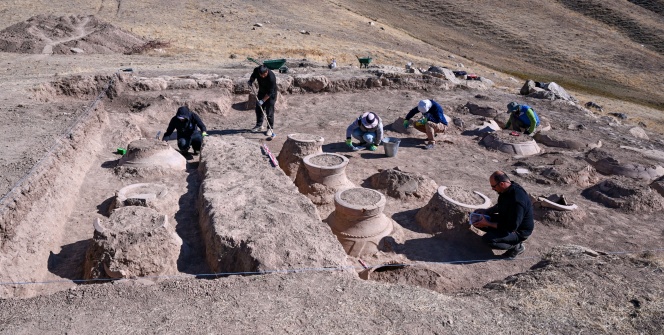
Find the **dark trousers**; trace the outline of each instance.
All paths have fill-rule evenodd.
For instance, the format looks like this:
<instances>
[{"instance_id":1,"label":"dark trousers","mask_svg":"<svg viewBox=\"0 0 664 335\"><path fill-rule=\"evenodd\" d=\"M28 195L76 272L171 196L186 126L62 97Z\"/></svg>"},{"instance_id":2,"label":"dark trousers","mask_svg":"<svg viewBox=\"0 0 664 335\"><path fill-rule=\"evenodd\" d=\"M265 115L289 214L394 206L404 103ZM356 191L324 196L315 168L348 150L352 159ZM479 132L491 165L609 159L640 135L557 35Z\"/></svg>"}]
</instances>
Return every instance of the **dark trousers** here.
<instances>
[{"instance_id":1,"label":"dark trousers","mask_svg":"<svg viewBox=\"0 0 664 335\"><path fill-rule=\"evenodd\" d=\"M193 147L194 151L200 151L202 144L203 138L201 132L196 131L189 137L182 137L177 139L178 148L184 152L188 151L190 147Z\"/></svg>"},{"instance_id":2,"label":"dark trousers","mask_svg":"<svg viewBox=\"0 0 664 335\"><path fill-rule=\"evenodd\" d=\"M517 245L525 240L520 238L515 232L502 232L492 228L484 227L486 228L477 228L487 233L481 237L483 241L493 249L507 250Z\"/></svg>"},{"instance_id":3,"label":"dark trousers","mask_svg":"<svg viewBox=\"0 0 664 335\"><path fill-rule=\"evenodd\" d=\"M262 107L267 117L267 121L270 128L274 129L274 103L273 99L268 99L268 101L263 104ZM264 121L264 116L261 110L261 106L256 103L255 111L256 117L256 126L262 126Z\"/></svg>"}]
</instances>

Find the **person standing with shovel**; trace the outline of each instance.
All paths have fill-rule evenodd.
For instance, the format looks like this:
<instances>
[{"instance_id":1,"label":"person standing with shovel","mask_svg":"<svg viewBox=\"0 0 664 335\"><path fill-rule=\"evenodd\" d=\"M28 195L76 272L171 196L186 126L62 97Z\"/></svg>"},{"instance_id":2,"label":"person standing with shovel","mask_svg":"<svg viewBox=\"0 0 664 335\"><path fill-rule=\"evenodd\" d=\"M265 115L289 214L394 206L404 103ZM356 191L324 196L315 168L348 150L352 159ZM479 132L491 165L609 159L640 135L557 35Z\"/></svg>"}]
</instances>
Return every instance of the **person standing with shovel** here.
<instances>
[{"instance_id":1,"label":"person standing with shovel","mask_svg":"<svg viewBox=\"0 0 664 335\"><path fill-rule=\"evenodd\" d=\"M267 117L267 130L265 134L272 137L274 136L274 108L277 97L277 87L275 74L264 65L260 65L254 69L247 84L253 89L253 82L257 80L258 86L258 91L256 95L257 101L255 109L256 119L255 127L250 130L256 132L260 132L264 130L263 126L264 118Z\"/></svg>"}]
</instances>

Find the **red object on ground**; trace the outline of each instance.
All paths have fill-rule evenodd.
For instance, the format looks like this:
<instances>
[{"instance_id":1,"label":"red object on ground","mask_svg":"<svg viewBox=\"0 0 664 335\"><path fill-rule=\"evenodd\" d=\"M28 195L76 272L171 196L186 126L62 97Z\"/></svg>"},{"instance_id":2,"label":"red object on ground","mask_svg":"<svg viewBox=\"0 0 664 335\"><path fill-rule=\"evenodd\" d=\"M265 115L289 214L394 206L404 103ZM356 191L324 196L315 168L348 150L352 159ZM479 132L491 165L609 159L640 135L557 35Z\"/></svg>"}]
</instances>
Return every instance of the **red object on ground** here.
<instances>
[{"instance_id":1,"label":"red object on ground","mask_svg":"<svg viewBox=\"0 0 664 335\"><path fill-rule=\"evenodd\" d=\"M369 269L368 265L361 259L358 259L358 261L365 269Z\"/></svg>"},{"instance_id":2,"label":"red object on ground","mask_svg":"<svg viewBox=\"0 0 664 335\"><path fill-rule=\"evenodd\" d=\"M515 131L514 131L510 133L510 135L515 136L519 136L519 133Z\"/></svg>"},{"instance_id":3,"label":"red object on ground","mask_svg":"<svg viewBox=\"0 0 664 335\"><path fill-rule=\"evenodd\" d=\"M266 154L268 155L273 166L273 167L277 167L278 165L278 163L276 159L269 149L266 144L262 144L262 147Z\"/></svg>"}]
</instances>

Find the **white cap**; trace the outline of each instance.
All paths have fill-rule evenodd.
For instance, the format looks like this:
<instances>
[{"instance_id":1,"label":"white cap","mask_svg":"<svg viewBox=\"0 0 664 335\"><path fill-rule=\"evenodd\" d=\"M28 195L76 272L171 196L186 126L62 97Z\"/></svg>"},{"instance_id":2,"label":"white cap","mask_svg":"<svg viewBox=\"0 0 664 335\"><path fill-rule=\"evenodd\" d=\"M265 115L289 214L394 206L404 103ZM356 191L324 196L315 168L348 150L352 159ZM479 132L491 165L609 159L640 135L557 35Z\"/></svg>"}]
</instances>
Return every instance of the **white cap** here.
<instances>
[{"instance_id":1,"label":"white cap","mask_svg":"<svg viewBox=\"0 0 664 335\"><path fill-rule=\"evenodd\" d=\"M428 112L432 105L431 100L421 100L418 105L418 110L423 114Z\"/></svg>"}]
</instances>

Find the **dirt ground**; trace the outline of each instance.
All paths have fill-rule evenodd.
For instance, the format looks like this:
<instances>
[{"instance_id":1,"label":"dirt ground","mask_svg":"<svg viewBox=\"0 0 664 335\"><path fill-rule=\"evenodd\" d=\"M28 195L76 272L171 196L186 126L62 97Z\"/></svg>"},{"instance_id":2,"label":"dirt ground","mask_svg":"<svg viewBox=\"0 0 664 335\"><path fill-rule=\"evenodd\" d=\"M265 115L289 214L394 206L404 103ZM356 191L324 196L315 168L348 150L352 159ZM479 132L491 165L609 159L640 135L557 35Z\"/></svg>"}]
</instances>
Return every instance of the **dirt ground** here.
<instances>
[{"instance_id":1,"label":"dirt ground","mask_svg":"<svg viewBox=\"0 0 664 335\"><path fill-rule=\"evenodd\" d=\"M288 77L323 75L331 81L349 81L381 71L405 74L396 59L410 59L404 51L378 54L395 65L379 64L364 71L350 65L350 57L336 56L349 64L332 71L325 67L329 44L360 53L362 40L373 40L378 51L403 43L399 50L418 51L418 59L449 65L452 58L423 56L440 48L385 24L386 39L369 39L368 23L378 18L361 16L332 2L322 6L341 15L339 29L307 21L287 34L277 28L292 25L293 17L316 16L320 9L306 7L296 14L291 2L278 7L268 22L250 15L263 9L231 1L223 4L173 5L191 15L201 15L216 29L242 22L246 31L219 36L240 59L198 58L193 50L214 53L219 46L205 47L205 29L187 24L196 33L189 43L146 55L65 55L0 53L0 91L3 152L0 163L1 212L27 210L31 212L14 231L5 230L17 222L3 221L1 273L0 333L59 332L87 333L98 327L130 332L212 332L216 330L294 333L317 331L348 333L375 331L410 333L473 333L493 331L496 325L510 325L500 332L659 333L664 320L662 281L662 228L658 210L641 206L638 211L610 208L583 192L602 180L619 178L639 189L626 202L660 203L663 196L648 187L650 180L601 175L587 158L589 148L575 149L544 146L539 155L520 157L485 148L472 128L488 120L461 109L468 101L503 111L508 101L524 101L551 123L553 133L571 141L598 143L620 164L628 169L647 169L664 163L621 145L664 152L664 143L656 125L661 123L661 111L582 93L596 101L612 101L603 113L587 111L578 104L518 97L520 82L469 61L467 66L496 82L496 87L479 89L461 85L424 85L423 89L359 88L328 92L283 91L277 108L274 140L247 130L254 125L254 110L246 110L247 92L225 95L220 87L187 86L190 79L211 76L232 80L234 89L246 81L253 65L241 59L248 49L262 57L305 55L309 61L289 57L290 74L277 74L281 83L293 83ZM487 179L494 170L504 170L534 197L561 194L580 208L573 214L549 215L540 207L534 235L526 242L526 252L513 261L503 261L481 243L478 232L471 229L429 234L416 224L415 215L431 198L388 198L385 213L397 224L381 253L361 259L371 266L393 263L412 265L376 273L367 282L324 272L222 278L208 281L194 278L211 273L205 259L196 205L201 178L198 172L198 156L189 156L186 171L146 170L119 167L116 151L134 139L155 137L182 104L188 104L203 118L211 137L241 136L267 145L276 157L289 133L305 133L324 137L323 151L341 154L351 160L345 172L352 183L369 188L372 175L390 167L429 178L439 185L478 191L497 201ZM92 220L106 217L115 190L136 182L158 182L178 191L169 200L178 204L166 214L176 222L176 231L183 241L174 279L152 284L141 279L122 283L79 285L75 281L83 277L82 262L93 231ZM390 124L427 97L440 102L448 117L462 121L437 138L435 150L424 150L424 134L409 135L397 132ZM174 24L158 32L155 23L175 14L144 13L139 24L139 4L122 1L104 1L78 9L109 18L129 31L161 38L175 38L183 33ZM396 157L386 157L381 146L377 151L348 151L344 143L347 124L366 111L375 111L384 121L387 136L402 139ZM251 48L254 40L244 37L242 43L231 39L251 33L293 39L289 50L276 43L274 47ZM176 86L161 90L134 90L129 84L133 79L165 76ZM30 202L8 203L17 196L34 194L36 188L47 192L34 200L37 205L58 204L35 209ZM28 190L21 183L42 172L54 178ZM118 90L97 100L97 94L112 77ZM18 12L15 2L0 5L2 18ZM628 120L606 116L606 112L627 112ZM120 68L133 68L121 78L111 76ZM629 130L645 126L646 139ZM359 273L363 268L358 259L348 258ZM309 36L319 36L319 43L301 41ZM253 23L264 21L265 26L250 30ZM45 172L43 166L61 166ZM309 53L320 46L320 55ZM517 175L517 167L529 170Z\"/></svg>"}]
</instances>

